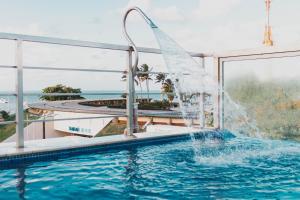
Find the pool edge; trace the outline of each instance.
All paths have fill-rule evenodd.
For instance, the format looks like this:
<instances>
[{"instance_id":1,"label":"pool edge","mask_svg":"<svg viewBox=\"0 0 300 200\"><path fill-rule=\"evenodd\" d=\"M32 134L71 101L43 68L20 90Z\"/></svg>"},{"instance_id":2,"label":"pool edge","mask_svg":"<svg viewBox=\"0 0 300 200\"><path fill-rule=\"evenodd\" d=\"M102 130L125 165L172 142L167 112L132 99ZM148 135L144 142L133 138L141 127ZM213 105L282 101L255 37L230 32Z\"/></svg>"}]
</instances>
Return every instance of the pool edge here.
<instances>
[{"instance_id":1,"label":"pool edge","mask_svg":"<svg viewBox=\"0 0 300 200\"><path fill-rule=\"evenodd\" d=\"M135 138L131 137L126 137L122 135L114 136L109 136L89 139L84 141L83 143L78 143L68 144L63 146L43 147L45 148L36 146L31 149L26 149L9 153L4 154L0 155L0 167L9 165L25 163L30 162L34 162L46 160L51 160L71 156L96 152L108 150L127 148L131 146L136 147L136 146L156 144L159 143L166 143L174 141L184 140L188 140L191 132L180 132L176 133L155 133L150 134L144 133L138 133ZM193 131L194 134L201 135L206 135L212 133L220 132L220 130L209 130L205 130ZM41 142L45 142L45 140L39 140L34 142L36 143ZM35 143L32 141L29 141L27 144Z\"/></svg>"}]
</instances>

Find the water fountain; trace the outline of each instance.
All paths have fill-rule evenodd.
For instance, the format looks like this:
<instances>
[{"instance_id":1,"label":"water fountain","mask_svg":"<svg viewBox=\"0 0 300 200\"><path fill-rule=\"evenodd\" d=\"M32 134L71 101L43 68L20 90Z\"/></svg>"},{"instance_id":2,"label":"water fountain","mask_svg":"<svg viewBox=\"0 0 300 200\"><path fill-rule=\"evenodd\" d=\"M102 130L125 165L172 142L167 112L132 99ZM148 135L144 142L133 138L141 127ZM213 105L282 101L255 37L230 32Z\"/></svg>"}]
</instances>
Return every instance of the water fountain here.
<instances>
[{"instance_id":1,"label":"water fountain","mask_svg":"<svg viewBox=\"0 0 300 200\"><path fill-rule=\"evenodd\" d=\"M125 14L123 22L124 24L124 30L125 36L135 53L135 59L132 68L135 69L138 64L138 51L135 44L129 36L126 29L126 21L128 14L132 11L137 11L145 20L151 28L159 44L163 56L177 95L184 118L188 126L192 126L195 120L199 121L204 112L203 106L199 105L204 103L203 97L206 93L211 96L217 95L219 90L218 84L214 81L213 77L206 72L204 67L198 63L181 47L172 39L154 24L152 20L138 7L131 7ZM256 128L255 123L250 120L243 108L233 101L227 93L223 90L225 100L228 104L227 108L230 113L231 119L236 118L244 118L243 122L253 129L258 132ZM239 131L235 128L236 131ZM239 116L232 116L237 115Z\"/></svg>"},{"instance_id":2,"label":"water fountain","mask_svg":"<svg viewBox=\"0 0 300 200\"><path fill-rule=\"evenodd\" d=\"M200 122L200 127L204 127L202 116L205 116L205 105L204 95L211 96L213 100L219 93L220 89L210 74L206 72L205 68L198 63L181 47L172 39L155 25L151 19L147 17L143 11L137 7L132 7L126 13L124 19L124 32L127 40L135 52L135 61L133 65L133 70L137 66L138 60L138 52L136 47L132 40L128 35L126 29L126 18L131 11L137 11L145 20L151 28L158 42L169 73L173 84L183 117L187 126L191 128L195 128L194 123L196 121ZM225 91L221 91L224 95L224 101L226 104L224 112L228 113L224 116L224 121L227 126L228 130L239 136L259 136L259 131L254 120L248 117L247 113L244 108L233 101ZM201 154L198 143L195 138L195 136L192 132L190 134L196 158Z\"/></svg>"}]
</instances>

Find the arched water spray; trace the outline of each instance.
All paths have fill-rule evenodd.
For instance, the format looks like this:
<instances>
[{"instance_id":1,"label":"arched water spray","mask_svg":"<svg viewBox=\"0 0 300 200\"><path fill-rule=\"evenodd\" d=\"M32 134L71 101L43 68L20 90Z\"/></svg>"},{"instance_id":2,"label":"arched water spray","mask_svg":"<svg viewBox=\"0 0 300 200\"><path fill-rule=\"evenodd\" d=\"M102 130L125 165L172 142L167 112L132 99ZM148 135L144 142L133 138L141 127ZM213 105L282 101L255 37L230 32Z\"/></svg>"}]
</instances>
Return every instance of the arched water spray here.
<instances>
[{"instance_id":1,"label":"arched water spray","mask_svg":"<svg viewBox=\"0 0 300 200\"><path fill-rule=\"evenodd\" d=\"M181 47L171 38L157 27L145 14L142 10L136 7L132 7L125 14L123 23L124 25L124 31L126 38L135 51L135 62L133 67L136 67L138 62L138 50L126 31L126 18L129 13L134 10L140 14L150 26L158 42L173 84L183 117L187 126L191 128L191 138L197 159L199 158L201 153L199 149L193 133L195 130L195 124L199 124L203 127L201 117L208 113L214 112L211 108L214 106L203 106L205 105L212 104L212 102L206 101L204 97L210 97L211 100L220 93L225 93L224 100L229 103L226 105L227 111L231 111L228 116L227 121L231 121L232 126L229 127L229 130L240 134L244 130L249 131L253 131L256 136L259 132L255 124L249 118L244 110L229 97L225 91L220 91L218 84L214 81L213 77L206 72L205 68L198 63ZM251 135L251 133L247 133L247 135Z\"/></svg>"},{"instance_id":2,"label":"arched water spray","mask_svg":"<svg viewBox=\"0 0 300 200\"><path fill-rule=\"evenodd\" d=\"M129 44L133 48L135 55L134 63L132 67L133 72L138 63L138 51L135 44L129 36L126 29L126 21L128 14L132 11L137 11L149 25L152 29L157 40L160 46L167 68L170 73L170 77L174 85L174 89L175 89L186 124L190 127L197 121L204 121L200 119L204 114L203 106L199 106L199 102L203 102L204 94L215 93L217 87L212 78L208 74L203 67L200 67L198 63L182 48L174 41L160 30L153 22L140 8L136 7L132 7L127 10L124 16L123 20L124 34ZM202 123L201 126L205 126Z\"/></svg>"}]
</instances>

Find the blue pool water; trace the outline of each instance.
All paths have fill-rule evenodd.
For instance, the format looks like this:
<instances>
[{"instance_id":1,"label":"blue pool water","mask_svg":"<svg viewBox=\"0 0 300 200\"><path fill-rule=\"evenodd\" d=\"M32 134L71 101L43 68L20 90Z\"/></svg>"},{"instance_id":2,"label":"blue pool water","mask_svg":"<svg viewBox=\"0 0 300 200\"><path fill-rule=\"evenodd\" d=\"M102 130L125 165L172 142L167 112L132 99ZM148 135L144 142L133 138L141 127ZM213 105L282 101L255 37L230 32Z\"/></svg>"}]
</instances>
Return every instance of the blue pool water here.
<instances>
[{"instance_id":1,"label":"blue pool water","mask_svg":"<svg viewBox=\"0 0 300 200\"><path fill-rule=\"evenodd\" d=\"M192 145L191 141L180 141L158 145L143 146L84 155L46 162L37 162L32 164L1 170L0 175L0 199L137 199L300 199L300 144L295 142L262 140L250 138L229 138L224 141L215 139L197 140L196 145L198 149L196 158L194 151L195 144Z\"/></svg>"}]
</instances>

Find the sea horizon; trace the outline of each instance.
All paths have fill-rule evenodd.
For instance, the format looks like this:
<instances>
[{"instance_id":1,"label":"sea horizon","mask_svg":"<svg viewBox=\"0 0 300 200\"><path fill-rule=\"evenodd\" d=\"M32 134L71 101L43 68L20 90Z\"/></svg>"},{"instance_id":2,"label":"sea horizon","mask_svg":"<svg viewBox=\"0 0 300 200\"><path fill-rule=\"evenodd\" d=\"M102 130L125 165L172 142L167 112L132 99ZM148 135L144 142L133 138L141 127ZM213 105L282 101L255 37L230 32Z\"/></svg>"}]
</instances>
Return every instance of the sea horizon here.
<instances>
[{"instance_id":1,"label":"sea horizon","mask_svg":"<svg viewBox=\"0 0 300 200\"><path fill-rule=\"evenodd\" d=\"M122 94L126 92L127 91L121 90L84 90L79 94L87 100L107 99L110 98L120 98ZM8 112L12 114L16 112L16 97L12 94L16 93L13 91L0 91L0 99L3 99L7 101L7 103L0 103L0 111L3 110ZM26 90L28 91L24 91L23 102L25 104L30 104L42 102L43 101L39 98L43 95L41 91L35 90ZM151 90L150 93L150 98L155 99L160 99L160 91L158 90ZM145 98L147 94L147 93L144 89L143 94ZM140 92L136 90L136 94L140 96Z\"/></svg>"}]
</instances>

